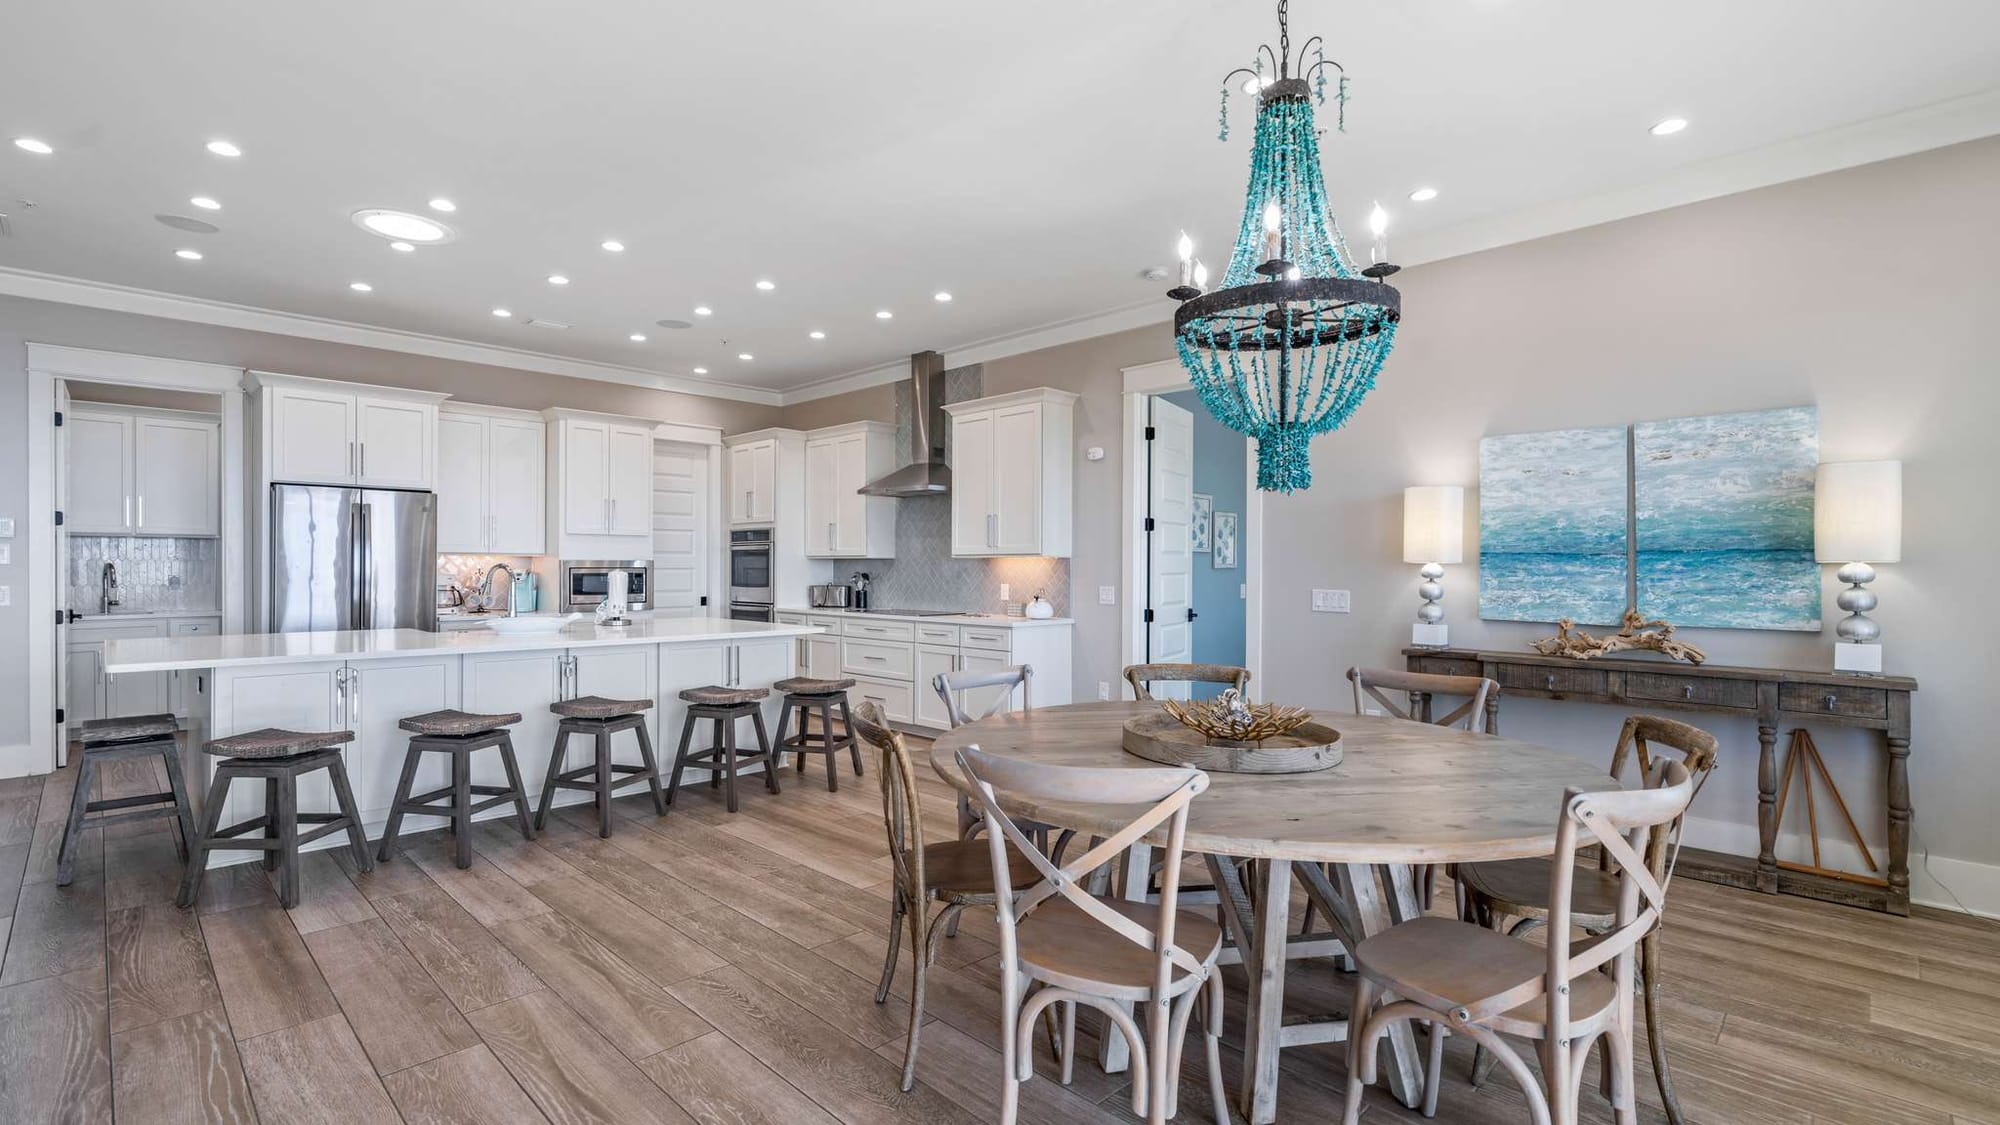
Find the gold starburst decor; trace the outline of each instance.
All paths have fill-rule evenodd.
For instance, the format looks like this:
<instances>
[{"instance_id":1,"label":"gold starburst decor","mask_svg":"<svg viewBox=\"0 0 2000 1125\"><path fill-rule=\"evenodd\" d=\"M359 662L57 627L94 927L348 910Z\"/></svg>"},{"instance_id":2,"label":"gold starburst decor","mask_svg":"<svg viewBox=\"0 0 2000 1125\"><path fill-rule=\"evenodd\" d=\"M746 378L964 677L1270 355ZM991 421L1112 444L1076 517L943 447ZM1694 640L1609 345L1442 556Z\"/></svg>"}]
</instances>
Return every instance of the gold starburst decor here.
<instances>
[{"instance_id":1,"label":"gold starburst decor","mask_svg":"<svg viewBox=\"0 0 2000 1125\"><path fill-rule=\"evenodd\" d=\"M1289 734L1310 720L1310 712L1303 708L1285 707L1270 703L1251 705L1242 700L1234 689L1228 689L1212 701L1184 703L1172 700L1162 701L1163 709L1178 722L1210 739L1235 743L1254 743Z\"/></svg>"}]
</instances>

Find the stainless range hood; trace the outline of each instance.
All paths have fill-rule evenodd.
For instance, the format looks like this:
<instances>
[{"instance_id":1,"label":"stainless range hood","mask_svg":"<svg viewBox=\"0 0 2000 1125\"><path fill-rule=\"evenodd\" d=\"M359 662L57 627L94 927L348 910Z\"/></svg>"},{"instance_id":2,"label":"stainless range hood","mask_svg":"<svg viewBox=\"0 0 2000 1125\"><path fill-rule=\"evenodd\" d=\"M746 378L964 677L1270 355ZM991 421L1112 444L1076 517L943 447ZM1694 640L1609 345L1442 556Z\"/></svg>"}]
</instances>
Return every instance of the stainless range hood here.
<instances>
[{"instance_id":1,"label":"stainless range hood","mask_svg":"<svg viewBox=\"0 0 2000 1125\"><path fill-rule=\"evenodd\" d=\"M911 463L858 489L860 494L903 498L949 494L953 472L943 458L944 357L935 351L915 353L911 358L912 419L908 453Z\"/></svg>"}]
</instances>

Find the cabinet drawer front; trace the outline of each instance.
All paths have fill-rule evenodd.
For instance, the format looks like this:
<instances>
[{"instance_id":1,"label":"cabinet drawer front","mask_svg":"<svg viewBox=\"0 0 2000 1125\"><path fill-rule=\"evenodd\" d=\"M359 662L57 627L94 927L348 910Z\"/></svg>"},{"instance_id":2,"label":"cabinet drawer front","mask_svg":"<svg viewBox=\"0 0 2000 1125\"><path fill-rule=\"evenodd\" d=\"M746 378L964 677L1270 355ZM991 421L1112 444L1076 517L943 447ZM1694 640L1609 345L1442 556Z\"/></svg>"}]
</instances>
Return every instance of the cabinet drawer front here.
<instances>
[{"instance_id":1,"label":"cabinet drawer front","mask_svg":"<svg viewBox=\"0 0 2000 1125\"><path fill-rule=\"evenodd\" d=\"M796 625L802 626L808 624L808 618L805 614L778 612L773 615L777 624Z\"/></svg>"},{"instance_id":2,"label":"cabinet drawer front","mask_svg":"<svg viewBox=\"0 0 2000 1125\"><path fill-rule=\"evenodd\" d=\"M1886 717L1886 693L1883 689L1840 685L1780 684L1780 708L1788 712L1870 718Z\"/></svg>"},{"instance_id":3,"label":"cabinet drawer front","mask_svg":"<svg viewBox=\"0 0 2000 1125\"><path fill-rule=\"evenodd\" d=\"M841 631L842 619L834 616L811 615L806 618L806 623L813 626L824 628L837 635Z\"/></svg>"},{"instance_id":4,"label":"cabinet drawer front","mask_svg":"<svg viewBox=\"0 0 2000 1125\"><path fill-rule=\"evenodd\" d=\"M90 619L67 626L71 643L94 642L124 639L138 639L164 637L168 635L167 622L158 619L129 621L121 621L114 615Z\"/></svg>"},{"instance_id":5,"label":"cabinet drawer front","mask_svg":"<svg viewBox=\"0 0 2000 1125\"><path fill-rule=\"evenodd\" d=\"M1655 673L1627 672L1627 696L1633 699L1671 701L1722 707L1754 709L1757 703L1757 686L1753 681Z\"/></svg>"},{"instance_id":6,"label":"cabinet drawer front","mask_svg":"<svg viewBox=\"0 0 2000 1125\"><path fill-rule=\"evenodd\" d=\"M905 680L913 679L914 672L914 649L908 644L888 644L848 639L842 642L842 668L846 675L863 675Z\"/></svg>"},{"instance_id":7,"label":"cabinet drawer front","mask_svg":"<svg viewBox=\"0 0 2000 1125\"><path fill-rule=\"evenodd\" d=\"M1416 662L1416 671L1427 674L1479 677L1485 675L1479 661L1439 657L1419 657Z\"/></svg>"},{"instance_id":8,"label":"cabinet drawer front","mask_svg":"<svg viewBox=\"0 0 2000 1125\"><path fill-rule=\"evenodd\" d=\"M956 626L917 624L915 628L915 639L920 643L955 647L960 644L960 629Z\"/></svg>"},{"instance_id":9,"label":"cabinet drawer front","mask_svg":"<svg viewBox=\"0 0 2000 1125\"><path fill-rule=\"evenodd\" d=\"M914 724L915 695L912 684L884 681L858 675L856 686L850 693L850 698L857 704L864 701L876 703L891 722Z\"/></svg>"},{"instance_id":10,"label":"cabinet drawer front","mask_svg":"<svg viewBox=\"0 0 2000 1125\"><path fill-rule=\"evenodd\" d=\"M962 647L1002 651L1007 651L1011 646L1011 631L1005 628L965 627L960 630L961 636L960 643Z\"/></svg>"},{"instance_id":11,"label":"cabinet drawer front","mask_svg":"<svg viewBox=\"0 0 2000 1125\"><path fill-rule=\"evenodd\" d=\"M1608 674L1600 670L1577 668L1551 668L1527 665L1500 665L1496 670L1496 678L1503 688L1532 692L1549 692L1559 694L1603 695L1608 691Z\"/></svg>"},{"instance_id":12,"label":"cabinet drawer front","mask_svg":"<svg viewBox=\"0 0 2000 1125\"><path fill-rule=\"evenodd\" d=\"M215 635L219 634L220 622L214 619L178 619L170 622L169 633L174 636Z\"/></svg>"},{"instance_id":13,"label":"cabinet drawer front","mask_svg":"<svg viewBox=\"0 0 2000 1125\"><path fill-rule=\"evenodd\" d=\"M911 622L846 619L842 631L844 636L887 641L910 641L914 639L914 627Z\"/></svg>"}]
</instances>

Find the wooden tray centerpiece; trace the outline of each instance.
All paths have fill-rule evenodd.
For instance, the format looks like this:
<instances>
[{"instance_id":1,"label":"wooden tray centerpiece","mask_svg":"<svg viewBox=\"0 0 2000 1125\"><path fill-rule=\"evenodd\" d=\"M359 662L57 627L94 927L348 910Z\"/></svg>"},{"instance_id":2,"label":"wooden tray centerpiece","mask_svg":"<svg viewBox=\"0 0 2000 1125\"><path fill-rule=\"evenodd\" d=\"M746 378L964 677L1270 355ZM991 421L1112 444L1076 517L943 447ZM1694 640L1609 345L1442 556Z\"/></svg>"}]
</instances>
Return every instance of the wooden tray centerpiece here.
<instances>
[{"instance_id":1,"label":"wooden tray centerpiece","mask_svg":"<svg viewBox=\"0 0 2000 1125\"><path fill-rule=\"evenodd\" d=\"M1247 705L1233 688L1212 701L1197 703L1163 701L1161 710L1126 721L1121 742L1125 751L1147 760L1220 772L1269 774L1313 772L1332 768L1343 760L1340 732L1314 720L1307 710L1268 704Z\"/></svg>"}]
</instances>

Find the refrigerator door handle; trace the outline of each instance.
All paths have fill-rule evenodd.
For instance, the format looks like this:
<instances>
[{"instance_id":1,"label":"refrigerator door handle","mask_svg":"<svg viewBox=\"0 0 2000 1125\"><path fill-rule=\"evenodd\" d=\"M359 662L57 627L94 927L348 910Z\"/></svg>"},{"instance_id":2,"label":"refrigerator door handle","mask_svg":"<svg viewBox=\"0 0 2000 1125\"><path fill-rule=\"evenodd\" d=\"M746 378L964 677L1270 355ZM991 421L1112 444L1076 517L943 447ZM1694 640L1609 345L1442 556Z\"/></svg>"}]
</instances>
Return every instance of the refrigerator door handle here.
<instances>
[{"instance_id":1,"label":"refrigerator door handle","mask_svg":"<svg viewBox=\"0 0 2000 1125\"><path fill-rule=\"evenodd\" d=\"M354 629L369 629L373 627L374 567L373 547L371 535L372 505L358 502L355 506L355 531L356 567L352 580L355 593Z\"/></svg>"}]
</instances>

